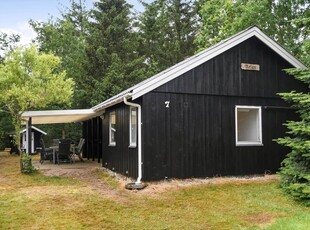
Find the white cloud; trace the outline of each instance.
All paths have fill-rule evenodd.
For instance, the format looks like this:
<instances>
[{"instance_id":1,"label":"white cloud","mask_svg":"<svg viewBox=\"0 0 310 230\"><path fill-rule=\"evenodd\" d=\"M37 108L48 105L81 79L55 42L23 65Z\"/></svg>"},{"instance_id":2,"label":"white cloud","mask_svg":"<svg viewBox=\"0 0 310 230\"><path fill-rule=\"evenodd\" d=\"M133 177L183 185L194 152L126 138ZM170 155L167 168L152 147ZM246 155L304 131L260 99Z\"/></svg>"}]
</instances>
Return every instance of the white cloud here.
<instances>
[{"instance_id":1,"label":"white cloud","mask_svg":"<svg viewBox=\"0 0 310 230\"><path fill-rule=\"evenodd\" d=\"M22 23L18 25L18 29L20 32L21 37L21 41L19 41L23 44L27 44L31 43L32 40L36 37L36 33L31 27L28 22L23 22L25 23Z\"/></svg>"},{"instance_id":2,"label":"white cloud","mask_svg":"<svg viewBox=\"0 0 310 230\"><path fill-rule=\"evenodd\" d=\"M27 45L31 43L32 39L33 39L36 37L36 33L27 22L22 22L24 23L18 23L16 27L12 28L0 28L0 31L5 33L9 35L13 34L17 34L20 35L20 42L19 44L23 45Z\"/></svg>"}]
</instances>

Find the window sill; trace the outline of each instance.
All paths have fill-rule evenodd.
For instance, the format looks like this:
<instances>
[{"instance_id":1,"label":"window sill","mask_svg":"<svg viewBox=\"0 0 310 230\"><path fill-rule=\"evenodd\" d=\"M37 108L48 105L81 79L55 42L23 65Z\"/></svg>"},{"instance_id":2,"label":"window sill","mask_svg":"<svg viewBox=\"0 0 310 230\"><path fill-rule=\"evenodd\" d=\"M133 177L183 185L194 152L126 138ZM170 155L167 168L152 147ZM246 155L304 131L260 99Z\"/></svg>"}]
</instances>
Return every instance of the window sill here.
<instances>
[{"instance_id":1,"label":"window sill","mask_svg":"<svg viewBox=\"0 0 310 230\"><path fill-rule=\"evenodd\" d=\"M107 146L111 147L115 147L116 145L116 143L111 143Z\"/></svg>"},{"instance_id":2,"label":"window sill","mask_svg":"<svg viewBox=\"0 0 310 230\"><path fill-rule=\"evenodd\" d=\"M247 146L264 146L263 143L257 142L240 142L236 143L237 148L238 147Z\"/></svg>"},{"instance_id":3,"label":"window sill","mask_svg":"<svg viewBox=\"0 0 310 230\"><path fill-rule=\"evenodd\" d=\"M128 148L136 148L136 145L129 145Z\"/></svg>"}]
</instances>

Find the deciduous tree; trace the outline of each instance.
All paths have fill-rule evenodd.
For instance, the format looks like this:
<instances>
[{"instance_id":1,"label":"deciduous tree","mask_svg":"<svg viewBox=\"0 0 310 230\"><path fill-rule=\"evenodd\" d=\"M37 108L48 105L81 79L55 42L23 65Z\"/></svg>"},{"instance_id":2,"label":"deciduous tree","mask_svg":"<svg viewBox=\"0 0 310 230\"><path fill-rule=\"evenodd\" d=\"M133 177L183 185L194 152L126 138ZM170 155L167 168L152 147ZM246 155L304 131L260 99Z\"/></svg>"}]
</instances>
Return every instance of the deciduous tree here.
<instances>
[{"instance_id":1,"label":"deciduous tree","mask_svg":"<svg viewBox=\"0 0 310 230\"><path fill-rule=\"evenodd\" d=\"M12 51L17 45L17 44L20 40L20 36L17 34L15 34L9 35L3 32L0 32L0 62L1 64L4 60L4 53Z\"/></svg>"},{"instance_id":2,"label":"deciduous tree","mask_svg":"<svg viewBox=\"0 0 310 230\"><path fill-rule=\"evenodd\" d=\"M6 107L0 102L0 149L2 149L9 146L8 133L12 131L13 129L11 119ZM12 52L17 45L20 40L20 36L16 34L9 35L3 32L0 32L0 65L5 59L5 53L10 52Z\"/></svg>"},{"instance_id":3,"label":"deciduous tree","mask_svg":"<svg viewBox=\"0 0 310 230\"><path fill-rule=\"evenodd\" d=\"M40 51L47 52L51 52L61 58L61 62L58 68L66 72L67 77L74 79L75 85L72 106L76 108L84 108L88 99L84 97L87 93L87 79L85 79L85 75L84 66L86 57L85 48L85 42L87 34L87 30L89 11L86 10L84 2L76 3L75 1L71 1L71 7L64 9L61 13L61 18L52 19L52 17L46 22L32 21L31 19L30 24L37 34L36 41L39 45Z\"/></svg>"},{"instance_id":4,"label":"deciduous tree","mask_svg":"<svg viewBox=\"0 0 310 230\"><path fill-rule=\"evenodd\" d=\"M254 0L213 0L211 1L201 1L201 8L200 12L201 18L200 33L196 40L196 42L201 50L202 49L206 48L251 26L255 25L261 28L266 34L285 47L295 55L300 58L302 52L301 49L303 42L309 38L309 20L304 20L309 17L310 12L309 7L309 0L260 0L259 3Z\"/></svg>"},{"instance_id":5,"label":"deciduous tree","mask_svg":"<svg viewBox=\"0 0 310 230\"><path fill-rule=\"evenodd\" d=\"M21 127L21 116L22 112L34 109L41 109L52 103L55 104L66 104L71 102L71 98L73 91L73 83L72 79L66 77L66 72L57 70L60 64L60 58L57 57L51 54L40 53L34 45L30 47L18 47L12 52L5 53L5 58L2 64L0 64L0 102L4 105L11 116L15 129L16 144L19 149L19 135Z\"/></svg>"}]
</instances>

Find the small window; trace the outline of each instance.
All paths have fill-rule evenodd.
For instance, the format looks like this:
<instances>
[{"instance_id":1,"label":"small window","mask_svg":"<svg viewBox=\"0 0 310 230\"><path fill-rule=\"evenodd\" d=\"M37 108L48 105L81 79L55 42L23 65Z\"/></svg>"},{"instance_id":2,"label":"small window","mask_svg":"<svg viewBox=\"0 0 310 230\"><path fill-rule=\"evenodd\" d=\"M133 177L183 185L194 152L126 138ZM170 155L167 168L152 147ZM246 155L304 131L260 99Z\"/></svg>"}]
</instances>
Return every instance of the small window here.
<instances>
[{"instance_id":1,"label":"small window","mask_svg":"<svg viewBox=\"0 0 310 230\"><path fill-rule=\"evenodd\" d=\"M235 111L236 136L236 145L239 146L259 146L263 145L262 140L262 126L261 111L261 107L253 106L236 106Z\"/></svg>"},{"instance_id":2,"label":"small window","mask_svg":"<svg viewBox=\"0 0 310 230\"><path fill-rule=\"evenodd\" d=\"M137 141L137 112L136 108L132 107L130 109L130 119L129 123L130 123L129 129L130 127L129 134L129 139L130 144L129 147L136 147Z\"/></svg>"},{"instance_id":3,"label":"small window","mask_svg":"<svg viewBox=\"0 0 310 230\"><path fill-rule=\"evenodd\" d=\"M109 115L109 145L111 146L115 146L116 144L116 140L115 136L116 130L116 117L115 112L111 112Z\"/></svg>"}]
</instances>

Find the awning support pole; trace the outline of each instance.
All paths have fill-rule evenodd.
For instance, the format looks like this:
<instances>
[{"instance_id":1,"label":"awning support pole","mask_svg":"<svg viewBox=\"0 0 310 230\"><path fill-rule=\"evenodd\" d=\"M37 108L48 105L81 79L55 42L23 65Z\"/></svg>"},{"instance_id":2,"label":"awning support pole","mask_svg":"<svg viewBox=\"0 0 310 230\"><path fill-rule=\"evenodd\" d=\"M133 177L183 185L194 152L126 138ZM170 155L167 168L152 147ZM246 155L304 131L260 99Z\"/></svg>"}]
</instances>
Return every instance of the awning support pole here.
<instances>
[{"instance_id":1,"label":"awning support pole","mask_svg":"<svg viewBox=\"0 0 310 230\"><path fill-rule=\"evenodd\" d=\"M31 154L32 150L31 148L32 144L31 130L32 124L32 119L30 116L29 119L26 124L26 128L27 144L26 151L27 155Z\"/></svg>"}]
</instances>

